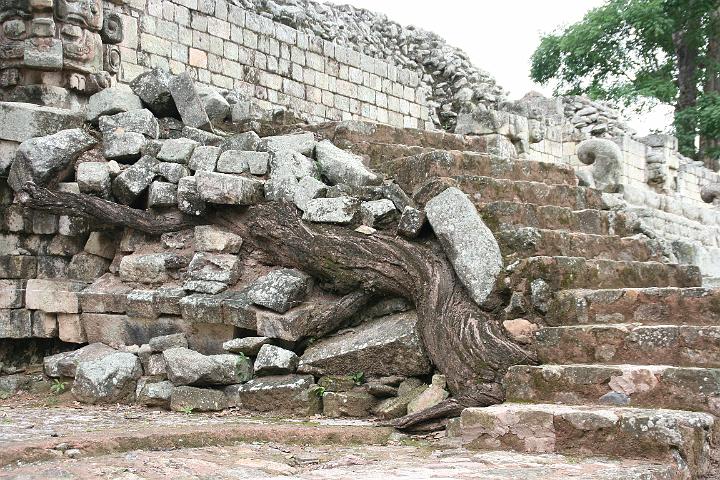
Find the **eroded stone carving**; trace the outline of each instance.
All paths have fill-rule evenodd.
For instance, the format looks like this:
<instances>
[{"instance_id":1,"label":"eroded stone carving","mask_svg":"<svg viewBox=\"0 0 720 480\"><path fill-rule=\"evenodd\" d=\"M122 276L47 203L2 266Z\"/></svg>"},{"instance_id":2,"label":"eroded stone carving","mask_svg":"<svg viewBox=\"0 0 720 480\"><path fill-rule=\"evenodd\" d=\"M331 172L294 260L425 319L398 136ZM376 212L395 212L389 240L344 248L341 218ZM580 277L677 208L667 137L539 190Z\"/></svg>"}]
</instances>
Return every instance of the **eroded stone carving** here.
<instances>
[{"instance_id":1,"label":"eroded stone carving","mask_svg":"<svg viewBox=\"0 0 720 480\"><path fill-rule=\"evenodd\" d=\"M594 138L582 142L577 149L577 155L579 160L586 165L592 165L591 173L592 177L592 186L605 192L612 193L617 193L621 187L622 163L622 152L617 144L610 140ZM590 180L587 175L579 176L581 181L588 183Z\"/></svg>"},{"instance_id":2,"label":"eroded stone carving","mask_svg":"<svg viewBox=\"0 0 720 480\"><path fill-rule=\"evenodd\" d=\"M711 183L703 187L700 192L701 198L705 203L713 204L716 200L720 200L720 183Z\"/></svg>"},{"instance_id":3,"label":"eroded stone carving","mask_svg":"<svg viewBox=\"0 0 720 480\"><path fill-rule=\"evenodd\" d=\"M123 38L121 17L115 13L104 11L101 0L1 0L0 7L0 87L7 91L17 86L43 85L71 89L88 95L111 85L114 75L120 71L120 53L117 45Z\"/></svg>"}]
</instances>

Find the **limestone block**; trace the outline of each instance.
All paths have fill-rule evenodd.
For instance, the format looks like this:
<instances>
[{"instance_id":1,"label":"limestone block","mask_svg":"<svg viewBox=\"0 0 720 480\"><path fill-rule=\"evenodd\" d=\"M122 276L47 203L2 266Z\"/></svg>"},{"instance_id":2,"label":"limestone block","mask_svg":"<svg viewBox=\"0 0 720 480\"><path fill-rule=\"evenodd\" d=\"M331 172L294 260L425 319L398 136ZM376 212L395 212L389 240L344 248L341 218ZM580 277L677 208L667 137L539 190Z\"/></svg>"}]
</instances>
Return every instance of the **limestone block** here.
<instances>
[{"instance_id":1,"label":"limestone block","mask_svg":"<svg viewBox=\"0 0 720 480\"><path fill-rule=\"evenodd\" d=\"M337 147L327 140L324 141L317 143L316 150L317 160L324 175L332 185L339 184L344 184L356 187L367 185L379 185L382 181L382 177L368 170L363 163L362 158L354 154L345 151Z\"/></svg>"},{"instance_id":2,"label":"limestone block","mask_svg":"<svg viewBox=\"0 0 720 480\"><path fill-rule=\"evenodd\" d=\"M169 89L178 111L185 125L209 131L213 130L209 119L201 99L196 90L194 82L188 73L183 73L173 77L169 82Z\"/></svg>"},{"instance_id":3,"label":"limestone block","mask_svg":"<svg viewBox=\"0 0 720 480\"><path fill-rule=\"evenodd\" d=\"M310 200L306 202L303 216L303 220L318 223L330 223L343 225L352 223L358 210L360 202L354 198L346 196L342 196L334 198L319 198Z\"/></svg>"},{"instance_id":4,"label":"limestone block","mask_svg":"<svg viewBox=\"0 0 720 480\"><path fill-rule=\"evenodd\" d=\"M165 207L171 207L177 204L177 185L172 183L155 181L149 186L148 201L148 208Z\"/></svg>"},{"instance_id":5,"label":"limestone block","mask_svg":"<svg viewBox=\"0 0 720 480\"><path fill-rule=\"evenodd\" d=\"M86 120L92 123L97 123L100 117L104 115L112 115L123 112L134 110L142 109L142 104L140 98L126 85L121 84L116 86L102 90L90 97L86 109Z\"/></svg>"},{"instance_id":6,"label":"limestone block","mask_svg":"<svg viewBox=\"0 0 720 480\"><path fill-rule=\"evenodd\" d=\"M215 171L218 158L220 155L220 148L212 146L197 146L194 150L188 165L191 170L196 171L202 171L211 172Z\"/></svg>"},{"instance_id":7,"label":"limestone block","mask_svg":"<svg viewBox=\"0 0 720 480\"><path fill-rule=\"evenodd\" d=\"M306 176L299 181L295 190L293 200L298 208L304 211L309 201L318 198L322 197L326 194L328 186L321 181L311 176Z\"/></svg>"},{"instance_id":8,"label":"limestone block","mask_svg":"<svg viewBox=\"0 0 720 480\"><path fill-rule=\"evenodd\" d=\"M58 329L58 336L61 341L72 343L87 343L88 340L84 329L80 314L76 313L57 313Z\"/></svg>"},{"instance_id":9,"label":"limestone block","mask_svg":"<svg viewBox=\"0 0 720 480\"><path fill-rule=\"evenodd\" d=\"M25 302L26 308L34 310L41 310L50 313L77 313L79 310L78 292L87 286L84 282L80 282L69 280L53 280L31 279L27 281L25 296Z\"/></svg>"},{"instance_id":10,"label":"limestone block","mask_svg":"<svg viewBox=\"0 0 720 480\"><path fill-rule=\"evenodd\" d=\"M216 227L209 225L195 226L194 233L195 250L201 252L209 252L233 254L239 253L243 240L241 237L230 232L224 231Z\"/></svg>"},{"instance_id":11,"label":"limestone block","mask_svg":"<svg viewBox=\"0 0 720 480\"><path fill-rule=\"evenodd\" d=\"M189 169L183 165L174 163L163 162L159 162L156 172L159 176L164 178L168 182L177 185L182 178L191 175L191 173Z\"/></svg>"},{"instance_id":12,"label":"limestone block","mask_svg":"<svg viewBox=\"0 0 720 480\"><path fill-rule=\"evenodd\" d=\"M141 157L148 142L147 137L141 133L135 132L126 132L121 129L103 134L103 154L106 159L124 163L131 163L137 160Z\"/></svg>"},{"instance_id":13,"label":"limestone block","mask_svg":"<svg viewBox=\"0 0 720 480\"><path fill-rule=\"evenodd\" d=\"M142 134L148 138L155 139L159 138L159 125L156 119L150 110L146 109L141 109L100 117L99 122L99 129L105 135L112 133L125 133L130 132Z\"/></svg>"},{"instance_id":14,"label":"limestone block","mask_svg":"<svg viewBox=\"0 0 720 480\"><path fill-rule=\"evenodd\" d=\"M200 144L196 141L184 138L180 138L176 139L169 139L164 142L160 151L157 156L158 160L169 162L184 164L188 163L192 155L195 148Z\"/></svg>"},{"instance_id":15,"label":"limestone block","mask_svg":"<svg viewBox=\"0 0 720 480\"><path fill-rule=\"evenodd\" d=\"M256 150L271 152L285 150L292 150L307 156L312 156L314 152L316 143L314 135L311 131L304 133L263 137Z\"/></svg>"},{"instance_id":16,"label":"limestone block","mask_svg":"<svg viewBox=\"0 0 720 480\"><path fill-rule=\"evenodd\" d=\"M83 121L82 115L78 112L68 109L43 106L28 103L14 102L0 102L0 139L20 143L31 138L44 136L53 134L61 130L72 129L82 127Z\"/></svg>"},{"instance_id":17,"label":"limestone block","mask_svg":"<svg viewBox=\"0 0 720 480\"><path fill-rule=\"evenodd\" d=\"M25 309L0 309L0 338L13 338L17 339L24 338L28 338L32 337L32 324L30 312Z\"/></svg>"},{"instance_id":18,"label":"limestone block","mask_svg":"<svg viewBox=\"0 0 720 480\"><path fill-rule=\"evenodd\" d=\"M135 94L139 96L144 104L156 115L160 117L172 116L176 110L173 98L170 92L169 85L172 75L166 71L158 67L137 76L130 85Z\"/></svg>"},{"instance_id":19,"label":"limestone block","mask_svg":"<svg viewBox=\"0 0 720 480\"><path fill-rule=\"evenodd\" d=\"M273 345L265 344L260 349L254 363L254 370L255 374L261 376L290 374L295 372L300 358L293 352Z\"/></svg>"},{"instance_id":20,"label":"limestone block","mask_svg":"<svg viewBox=\"0 0 720 480\"><path fill-rule=\"evenodd\" d=\"M300 271L292 269L277 269L264 276L259 278L250 285L247 290L247 294L252 302L256 305L267 308L279 313L284 313L295 306L299 305L308 295L312 287L312 280L308 275Z\"/></svg>"},{"instance_id":21,"label":"limestone block","mask_svg":"<svg viewBox=\"0 0 720 480\"><path fill-rule=\"evenodd\" d=\"M206 202L218 204L241 205L252 205L261 202L263 198L263 182L253 179L226 174L219 173L197 172L196 176L197 190L202 200Z\"/></svg>"},{"instance_id":22,"label":"limestone block","mask_svg":"<svg viewBox=\"0 0 720 480\"><path fill-rule=\"evenodd\" d=\"M83 162L78 165L76 176L76 180L81 193L96 195L106 199L109 196L111 187L110 175L107 163L103 162Z\"/></svg>"},{"instance_id":23,"label":"limestone block","mask_svg":"<svg viewBox=\"0 0 720 480\"><path fill-rule=\"evenodd\" d=\"M194 216L200 216L205 212L206 206L205 202L201 197L197 188L197 178L193 176L181 178L178 184L177 196L178 200L178 209L182 212Z\"/></svg>"},{"instance_id":24,"label":"limestone block","mask_svg":"<svg viewBox=\"0 0 720 480\"><path fill-rule=\"evenodd\" d=\"M117 352L95 360L82 362L78 365L72 389L73 396L79 401L92 404L103 403L107 404L120 403L134 403L137 383L142 374L142 367L139 358L131 353Z\"/></svg>"}]
</instances>

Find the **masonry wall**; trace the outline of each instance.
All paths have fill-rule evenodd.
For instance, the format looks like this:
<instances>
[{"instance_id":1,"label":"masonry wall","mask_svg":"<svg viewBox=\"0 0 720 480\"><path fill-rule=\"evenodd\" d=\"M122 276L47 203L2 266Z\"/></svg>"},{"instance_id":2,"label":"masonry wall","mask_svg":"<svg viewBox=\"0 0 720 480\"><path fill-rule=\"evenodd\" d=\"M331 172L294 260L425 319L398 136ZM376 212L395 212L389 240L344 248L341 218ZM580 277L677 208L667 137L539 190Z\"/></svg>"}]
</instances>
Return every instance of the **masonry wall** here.
<instances>
[{"instance_id":1,"label":"masonry wall","mask_svg":"<svg viewBox=\"0 0 720 480\"><path fill-rule=\"evenodd\" d=\"M121 46L123 72L120 80L128 82L146 69L160 67L176 74L187 70L197 82L228 90L237 90L265 102L267 107L288 107L309 121L344 120L369 120L401 127L432 128L428 113L425 90L421 88L418 74L367 56L356 51L301 32L221 0L130 0L121 6L108 3L104 6L119 13L123 16L125 38Z\"/></svg>"}]
</instances>

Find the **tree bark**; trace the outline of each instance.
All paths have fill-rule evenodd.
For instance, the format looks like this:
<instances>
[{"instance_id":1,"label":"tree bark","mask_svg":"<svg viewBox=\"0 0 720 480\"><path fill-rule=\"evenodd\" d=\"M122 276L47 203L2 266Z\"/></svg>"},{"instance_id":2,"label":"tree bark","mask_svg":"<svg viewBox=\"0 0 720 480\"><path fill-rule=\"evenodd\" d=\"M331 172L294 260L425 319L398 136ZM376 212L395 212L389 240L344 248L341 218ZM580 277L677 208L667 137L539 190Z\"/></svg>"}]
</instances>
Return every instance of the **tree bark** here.
<instances>
[{"instance_id":1,"label":"tree bark","mask_svg":"<svg viewBox=\"0 0 720 480\"><path fill-rule=\"evenodd\" d=\"M678 76L677 81L678 95L675 107L675 125L681 153L692 157L696 157L695 140L697 129L697 121L692 118L680 116L687 109L695 106L699 95L698 82L698 64L700 44L697 40L699 30L701 26L699 20L695 18L690 18L683 24L679 30L673 33L672 39L678 66Z\"/></svg>"},{"instance_id":2,"label":"tree bark","mask_svg":"<svg viewBox=\"0 0 720 480\"><path fill-rule=\"evenodd\" d=\"M711 13L707 48L705 64L705 71L706 79L704 87L704 95L720 95L720 6L715 11ZM712 137L701 133L699 141L699 159L703 161L706 167L714 171L720 170L720 165L717 158L720 145L720 140L716 135ZM715 152L713 156L711 152Z\"/></svg>"},{"instance_id":3,"label":"tree bark","mask_svg":"<svg viewBox=\"0 0 720 480\"><path fill-rule=\"evenodd\" d=\"M396 423L399 428L424 430L423 426L440 427L447 416L456 416L465 407L497 404L505 400L501 380L508 367L517 364L536 363L534 356L509 340L494 315L475 304L457 278L443 251L436 241L410 242L398 237L382 234L367 236L344 227L310 224L302 221L294 205L283 203L267 203L243 209L220 208L205 219L209 222L221 226L241 236L254 247L272 256L276 265L301 269L335 292L348 295L341 301L340 310L352 311L370 296L399 296L414 302L418 317L418 327L429 358L438 370L447 376L448 387L454 398L428 411L406 417ZM89 208L83 208L89 196L66 193L60 195L39 187L26 188L29 197L25 203L34 207L50 208L57 213L81 213L115 225L122 225L152 233L176 230L182 225L177 222L168 222L127 207L96 199Z\"/></svg>"}]
</instances>

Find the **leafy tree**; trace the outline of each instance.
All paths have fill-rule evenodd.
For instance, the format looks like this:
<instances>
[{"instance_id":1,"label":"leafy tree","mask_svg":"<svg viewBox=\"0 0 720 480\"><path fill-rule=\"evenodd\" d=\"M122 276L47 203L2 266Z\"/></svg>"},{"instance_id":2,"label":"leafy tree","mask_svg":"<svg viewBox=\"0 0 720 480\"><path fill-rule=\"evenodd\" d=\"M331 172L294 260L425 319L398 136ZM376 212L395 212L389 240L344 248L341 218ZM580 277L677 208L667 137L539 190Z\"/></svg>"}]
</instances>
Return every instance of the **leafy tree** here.
<instances>
[{"instance_id":1,"label":"leafy tree","mask_svg":"<svg viewBox=\"0 0 720 480\"><path fill-rule=\"evenodd\" d=\"M607 100L619 105L632 106L641 111L655 101L675 107L675 131L684 154L705 160L712 167L711 158L720 154L720 99L720 0L608 0L604 5L588 12L580 22L543 37L532 58L531 76L535 81L545 84L552 80L557 81L556 94L578 95L585 94L594 99ZM700 135L700 150L694 145Z\"/></svg>"}]
</instances>

